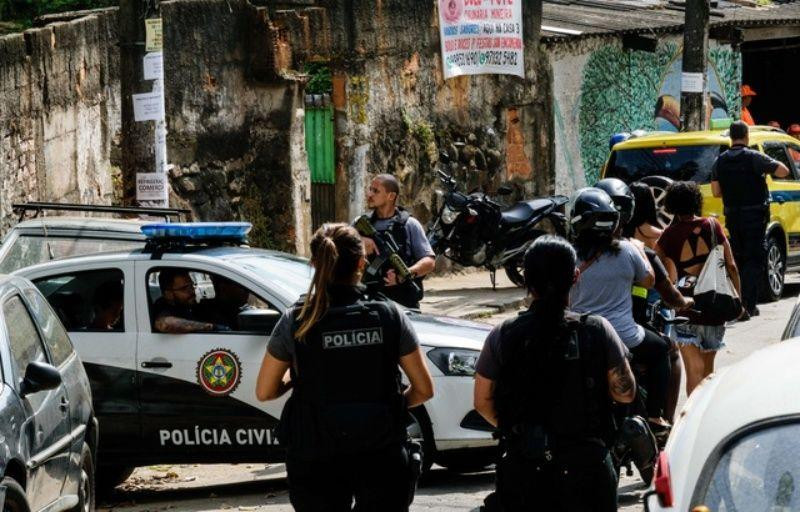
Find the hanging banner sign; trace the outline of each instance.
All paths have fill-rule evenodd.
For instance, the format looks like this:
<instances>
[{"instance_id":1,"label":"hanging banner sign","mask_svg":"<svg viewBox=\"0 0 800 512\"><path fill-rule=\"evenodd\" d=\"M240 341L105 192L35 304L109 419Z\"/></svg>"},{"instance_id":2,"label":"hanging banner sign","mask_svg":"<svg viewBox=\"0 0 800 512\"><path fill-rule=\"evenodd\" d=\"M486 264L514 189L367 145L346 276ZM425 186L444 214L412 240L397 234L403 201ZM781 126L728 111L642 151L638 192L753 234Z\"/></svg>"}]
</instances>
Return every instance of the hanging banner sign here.
<instances>
[{"instance_id":1,"label":"hanging banner sign","mask_svg":"<svg viewBox=\"0 0 800 512\"><path fill-rule=\"evenodd\" d=\"M167 199L168 195L167 174L158 172L156 173L136 173L136 201L163 201Z\"/></svg>"},{"instance_id":2,"label":"hanging banner sign","mask_svg":"<svg viewBox=\"0 0 800 512\"><path fill-rule=\"evenodd\" d=\"M162 18L151 18L149 19L145 19L146 39L145 44L145 52L160 52L163 46L162 37Z\"/></svg>"},{"instance_id":3,"label":"hanging banner sign","mask_svg":"<svg viewBox=\"0 0 800 512\"><path fill-rule=\"evenodd\" d=\"M159 80L163 79L163 56L162 52L152 52L146 54L143 58L143 80Z\"/></svg>"},{"instance_id":4,"label":"hanging banner sign","mask_svg":"<svg viewBox=\"0 0 800 512\"><path fill-rule=\"evenodd\" d=\"M484 74L508 74L524 78L524 63L523 54L524 46L522 20L522 0L438 0L440 33L444 75L445 79L463 75Z\"/></svg>"}]
</instances>

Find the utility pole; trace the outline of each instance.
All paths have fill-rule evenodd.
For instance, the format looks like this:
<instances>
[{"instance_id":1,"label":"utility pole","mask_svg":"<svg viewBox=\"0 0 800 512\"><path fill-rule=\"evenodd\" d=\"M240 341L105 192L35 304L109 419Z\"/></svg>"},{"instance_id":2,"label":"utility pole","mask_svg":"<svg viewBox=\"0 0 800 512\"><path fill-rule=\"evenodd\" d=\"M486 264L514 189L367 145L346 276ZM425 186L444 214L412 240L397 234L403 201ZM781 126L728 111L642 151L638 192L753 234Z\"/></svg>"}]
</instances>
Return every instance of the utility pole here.
<instances>
[{"instance_id":1,"label":"utility pole","mask_svg":"<svg viewBox=\"0 0 800 512\"><path fill-rule=\"evenodd\" d=\"M166 126L164 112L163 69L161 27L157 0L120 0L118 15L120 46L121 111L121 157L123 202L129 205L133 204L157 206L168 206L166 170Z\"/></svg>"},{"instance_id":2,"label":"utility pole","mask_svg":"<svg viewBox=\"0 0 800 512\"><path fill-rule=\"evenodd\" d=\"M705 95L708 53L708 40L710 5L709 0L686 0L685 11L684 42L682 63L681 102L682 131L688 131L703 130L707 128L706 123Z\"/></svg>"}]
</instances>

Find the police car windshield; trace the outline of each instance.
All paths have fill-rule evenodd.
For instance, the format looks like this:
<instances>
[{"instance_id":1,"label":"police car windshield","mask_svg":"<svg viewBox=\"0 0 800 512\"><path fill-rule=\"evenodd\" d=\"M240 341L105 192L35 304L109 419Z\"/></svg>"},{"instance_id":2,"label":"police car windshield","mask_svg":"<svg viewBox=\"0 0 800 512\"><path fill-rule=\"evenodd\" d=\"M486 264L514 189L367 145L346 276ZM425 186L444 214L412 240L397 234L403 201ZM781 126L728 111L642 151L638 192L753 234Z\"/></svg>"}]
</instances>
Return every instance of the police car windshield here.
<instances>
[{"instance_id":1,"label":"police car windshield","mask_svg":"<svg viewBox=\"0 0 800 512\"><path fill-rule=\"evenodd\" d=\"M694 181L701 184L710 182L711 168L718 155L727 148L719 145L699 145L691 146L657 147L649 148L618 150L613 153L607 176L621 179L627 183L633 182L649 176L664 176L674 180L687 181Z\"/></svg>"},{"instance_id":2,"label":"police car windshield","mask_svg":"<svg viewBox=\"0 0 800 512\"><path fill-rule=\"evenodd\" d=\"M291 301L295 301L303 294L307 292L313 275L313 268L308 264L308 260L286 254L265 252L257 252L244 256L236 257L232 261L246 270L255 274L271 287L278 289Z\"/></svg>"}]
</instances>

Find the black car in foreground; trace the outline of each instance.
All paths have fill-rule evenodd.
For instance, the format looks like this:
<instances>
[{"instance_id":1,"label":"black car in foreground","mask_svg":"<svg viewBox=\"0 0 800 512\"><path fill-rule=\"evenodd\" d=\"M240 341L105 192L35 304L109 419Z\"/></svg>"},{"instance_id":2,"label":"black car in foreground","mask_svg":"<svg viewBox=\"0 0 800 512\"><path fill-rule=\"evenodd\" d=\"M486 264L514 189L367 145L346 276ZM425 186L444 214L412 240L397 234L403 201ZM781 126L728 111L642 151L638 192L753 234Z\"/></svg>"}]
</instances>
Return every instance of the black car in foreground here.
<instances>
[{"instance_id":1,"label":"black car in foreground","mask_svg":"<svg viewBox=\"0 0 800 512\"><path fill-rule=\"evenodd\" d=\"M37 289L25 278L0 275L0 477L0 509L4 512L55 511L73 511L89 512L94 510L94 470L99 427L93 412L89 382L81 362L61 322Z\"/></svg>"}]
</instances>

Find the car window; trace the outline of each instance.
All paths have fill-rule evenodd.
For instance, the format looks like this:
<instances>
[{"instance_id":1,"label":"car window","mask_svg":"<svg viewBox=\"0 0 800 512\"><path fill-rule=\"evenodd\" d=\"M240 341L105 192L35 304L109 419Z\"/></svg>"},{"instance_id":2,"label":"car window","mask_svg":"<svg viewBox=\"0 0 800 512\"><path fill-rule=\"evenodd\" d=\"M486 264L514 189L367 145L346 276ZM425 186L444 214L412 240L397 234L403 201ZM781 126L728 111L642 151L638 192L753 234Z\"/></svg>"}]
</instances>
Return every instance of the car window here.
<instances>
[{"instance_id":1,"label":"car window","mask_svg":"<svg viewBox=\"0 0 800 512\"><path fill-rule=\"evenodd\" d=\"M764 428L740 438L729 446L716 464L709 479L701 480L707 487L699 494L703 497L700 503L717 512L756 510L797 510L795 490L800 478L800 424L792 423Z\"/></svg>"},{"instance_id":2,"label":"car window","mask_svg":"<svg viewBox=\"0 0 800 512\"><path fill-rule=\"evenodd\" d=\"M711 169L718 155L727 148L723 146L712 145L660 147L616 150L612 154L606 177L614 177L630 183L649 176L664 176L674 180L687 181L694 181L701 184L710 182Z\"/></svg>"},{"instance_id":3,"label":"car window","mask_svg":"<svg viewBox=\"0 0 800 512\"><path fill-rule=\"evenodd\" d=\"M783 143L769 143L764 145L764 153L774 159L784 164L789 170L793 169L793 166L790 160L785 147ZM790 176L786 178L780 178L783 179L792 179L791 173Z\"/></svg>"},{"instance_id":4,"label":"car window","mask_svg":"<svg viewBox=\"0 0 800 512\"><path fill-rule=\"evenodd\" d=\"M148 273L146 279L150 303L151 325L154 332L178 333L177 327L158 322L159 319L172 318L188 321L185 325L189 332L213 332L220 333L263 332L259 327L259 318L280 316L279 310L241 284L217 274L183 268L155 268ZM208 331L208 325L202 327L196 324L213 324L214 328Z\"/></svg>"},{"instance_id":5,"label":"car window","mask_svg":"<svg viewBox=\"0 0 800 512\"><path fill-rule=\"evenodd\" d=\"M69 332L124 332L124 274L120 269L101 269L64 274L35 280L34 283L53 309L65 328Z\"/></svg>"},{"instance_id":6,"label":"car window","mask_svg":"<svg viewBox=\"0 0 800 512\"><path fill-rule=\"evenodd\" d=\"M3 305L3 310L11 352L13 365L20 380L25 374L25 370L30 362L47 362L46 354L37 330L33 321L20 297L16 295L6 301Z\"/></svg>"},{"instance_id":7,"label":"car window","mask_svg":"<svg viewBox=\"0 0 800 512\"><path fill-rule=\"evenodd\" d=\"M787 144L788 154L791 160L794 164L796 171L800 171L800 144L790 143Z\"/></svg>"},{"instance_id":8,"label":"car window","mask_svg":"<svg viewBox=\"0 0 800 512\"><path fill-rule=\"evenodd\" d=\"M59 366L73 353L73 347L69 337L62 324L46 300L35 290L30 289L25 291L25 295L31 308L33 315L39 326L49 350L53 366Z\"/></svg>"},{"instance_id":9,"label":"car window","mask_svg":"<svg viewBox=\"0 0 800 512\"><path fill-rule=\"evenodd\" d=\"M74 256L103 252L132 250L143 247L144 241L83 238L72 238L21 234L13 240L11 247L0 262L0 273L9 273L21 268L52 260Z\"/></svg>"}]
</instances>

